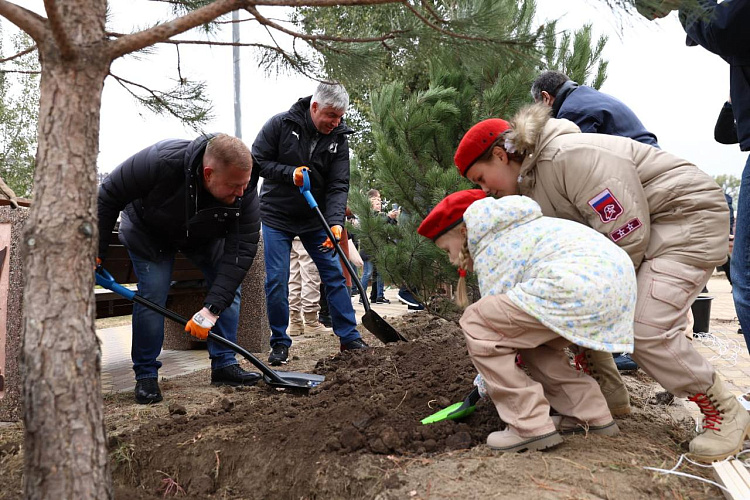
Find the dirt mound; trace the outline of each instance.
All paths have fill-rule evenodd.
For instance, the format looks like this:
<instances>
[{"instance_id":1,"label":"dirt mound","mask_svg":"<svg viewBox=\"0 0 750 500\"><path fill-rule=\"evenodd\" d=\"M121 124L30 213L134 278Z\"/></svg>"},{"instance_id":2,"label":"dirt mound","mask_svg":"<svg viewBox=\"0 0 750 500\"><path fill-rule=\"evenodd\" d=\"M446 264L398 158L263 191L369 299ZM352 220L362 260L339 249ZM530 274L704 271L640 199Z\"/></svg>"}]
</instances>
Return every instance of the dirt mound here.
<instances>
[{"instance_id":1,"label":"dirt mound","mask_svg":"<svg viewBox=\"0 0 750 500\"><path fill-rule=\"evenodd\" d=\"M326 376L326 381L307 395L295 394L263 387L255 390L257 398L245 398L246 391L226 390L227 394L196 414L184 415L182 410L166 418L155 419L126 434L112 438L111 447L132 450L125 467L118 467L116 476L123 486L128 483L169 484L170 478L191 494L210 495L227 482L235 482L243 494L259 492L258 497L306 497L311 495L310 485L320 480L321 469L345 465L351 461L350 454L422 454L469 448L483 442L487 434L502 425L495 411L479 411L462 423L446 422L422 427L420 419L456 401L456 397L469 392L474 374L459 328L454 324L424 314L411 316L398 327L412 341L361 352L348 352L317 362L315 372Z\"/></svg>"},{"instance_id":2,"label":"dirt mound","mask_svg":"<svg viewBox=\"0 0 750 500\"><path fill-rule=\"evenodd\" d=\"M323 335L294 344L288 370L313 371L325 375L326 381L306 395L260 386L249 388L212 388L206 371L162 383L165 403L144 407L133 403L131 393L105 397L106 419L116 498L129 499L169 497L251 499L377 498L383 500L402 498L486 498L500 494L503 498L657 498L670 497L713 498L718 492L710 486L673 477L659 478L641 466L671 467L691 433L692 422L681 405L652 405L659 387L643 374L626 377L635 413L619 420L620 437L586 436L566 437L564 444L548 452L498 455L483 445L488 433L503 427L490 401L479 401L476 412L463 421L422 426L419 420L443 407L461 400L470 390L475 372L467 355L462 334L456 324L420 312L390 322L411 341L335 355L337 338ZM5 438L7 450L0 445L0 464L16 464L0 482L0 498L18 498L13 492L20 492L20 436ZM699 476L707 473L699 469L688 471ZM379 345L368 333L368 343Z\"/></svg>"}]
</instances>

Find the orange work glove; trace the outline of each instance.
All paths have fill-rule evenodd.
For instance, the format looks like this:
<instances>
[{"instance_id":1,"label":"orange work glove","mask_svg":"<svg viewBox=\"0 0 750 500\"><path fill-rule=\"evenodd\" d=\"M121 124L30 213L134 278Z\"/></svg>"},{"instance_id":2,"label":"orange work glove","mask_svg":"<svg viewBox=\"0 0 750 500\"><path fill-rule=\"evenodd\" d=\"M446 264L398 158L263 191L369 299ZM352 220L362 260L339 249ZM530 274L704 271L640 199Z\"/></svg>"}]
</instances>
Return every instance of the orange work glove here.
<instances>
[{"instance_id":1,"label":"orange work glove","mask_svg":"<svg viewBox=\"0 0 750 500\"><path fill-rule=\"evenodd\" d=\"M94 269L96 270L100 268L102 265L102 261L100 257L96 257L96 264Z\"/></svg>"},{"instance_id":2,"label":"orange work glove","mask_svg":"<svg viewBox=\"0 0 750 500\"><path fill-rule=\"evenodd\" d=\"M218 317L210 312L207 308L203 308L192 317L185 326L185 331L189 333L193 336L201 340L206 340L210 330L215 324Z\"/></svg>"},{"instance_id":3,"label":"orange work glove","mask_svg":"<svg viewBox=\"0 0 750 500\"><path fill-rule=\"evenodd\" d=\"M304 182L303 171L309 171L309 168L305 166L300 166L302 167L298 167L294 170L293 179L295 186L300 187L302 187Z\"/></svg>"},{"instance_id":4,"label":"orange work glove","mask_svg":"<svg viewBox=\"0 0 750 500\"><path fill-rule=\"evenodd\" d=\"M339 225L335 225L331 227L331 231L335 237L336 241L340 241L342 234L343 228ZM330 238L326 238L326 240L322 243L321 248L322 251L328 251L334 248L334 244L335 243L331 242Z\"/></svg>"}]
</instances>

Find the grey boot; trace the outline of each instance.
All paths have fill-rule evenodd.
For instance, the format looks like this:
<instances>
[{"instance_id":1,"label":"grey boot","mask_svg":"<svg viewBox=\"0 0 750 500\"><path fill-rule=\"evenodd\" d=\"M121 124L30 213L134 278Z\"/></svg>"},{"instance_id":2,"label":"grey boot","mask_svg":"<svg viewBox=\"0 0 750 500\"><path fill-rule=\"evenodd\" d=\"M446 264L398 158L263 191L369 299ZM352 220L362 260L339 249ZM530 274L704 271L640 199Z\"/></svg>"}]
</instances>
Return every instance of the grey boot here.
<instances>
[{"instance_id":1,"label":"grey boot","mask_svg":"<svg viewBox=\"0 0 750 500\"><path fill-rule=\"evenodd\" d=\"M632 413L629 401L629 395L611 353L586 349L579 349L579 353L575 358L576 367L582 370L593 377L598 383L607 403L609 409L612 416L619 416Z\"/></svg>"},{"instance_id":2,"label":"grey boot","mask_svg":"<svg viewBox=\"0 0 750 500\"><path fill-rule=\"evenodd\" d=\"M738 401L732 393L724 386L720 377L715 372L712 386L704 393L696 394L688 399L698 405L704 417L702 426L704 430L689 443L689 454L692 458L707 462L718 461L742 451L744 439L750 434L750 415Z\"/></svg>"}]
</instances>

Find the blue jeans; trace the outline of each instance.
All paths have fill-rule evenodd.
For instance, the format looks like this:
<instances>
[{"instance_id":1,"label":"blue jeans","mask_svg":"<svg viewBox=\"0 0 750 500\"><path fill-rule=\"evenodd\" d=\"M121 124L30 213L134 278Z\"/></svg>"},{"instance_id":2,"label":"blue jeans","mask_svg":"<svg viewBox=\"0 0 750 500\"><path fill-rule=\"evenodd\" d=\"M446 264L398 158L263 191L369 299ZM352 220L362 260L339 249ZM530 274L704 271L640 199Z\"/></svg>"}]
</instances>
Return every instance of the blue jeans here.
<instances>
[{"instance_id":1,"label":"blue jeans","mask_svg":"<svg viewBox=\"0 0 750 500\"><path fill-rule=\"evenodd\" d=\"M363 259L364 266L363 269L363 273L361 281L363 286L365 295L371 277L375 269L374 263L368 259ZM380 273L377 273L377 277L373 285L376 289L376 298L380 298L384 296L384 283Z\"/></svg>"},{"instance_id":2,"label":"blue jeans","mask_svg":"<svg viewBox=\"0 0 750 500\"><path fill-rule=\"evenodd\" d=\"M739 198L737 205L736 227L733 251L731 258L731 278L733 295L736 311L746 342L746 346L750 352L750 157L749 155L742 174Z\"/></svg>"},{"instance_id":3,"label":"blue jeans","mask_svg":"<svg viewBox=\"0 0 750 500\"><path fill-rule=\"evenodd\" d=\"M158 377L158 369L163 365L157 358L161 352L164 336L164 318L161 314L151 310L136 302L133 306L132 325L132 343L131 356L136 380ZM165 307L170 284L175 255L168 256L158 262L149 261L129 251L138 281L138 294L160 306ZM240 300L240 290L238 286L232 305L222 312L212 331L222 337L236 343ZM207 345L212 369L217 369L238 363L232 350L209 340ZM217 262L208 262L199 255L186 255L203 273L210 287L216 276Z\"/></svg>"},{"instance_id":4,"label":"blue jeans","mask_svg":"<svg viewBox=\"0 0 750 500\"><path fill-rule=\"evenodd\" d=\"M270 343L272 347L278 344L291 346L292 340L286 332L289 321L288 285L290 270L290 254L292 242L296 234L273 228L263 224L262 228L266 274L265 288L267 303L267 311L271 333ZM327 237L324 229L299 234L300 239L318 269L321 281L324 285L334 332L339 337L342 346L361 337L356 329L356 318L339 260L334 251L322 252L319 247Z\"/></svg>"}]
</instances>

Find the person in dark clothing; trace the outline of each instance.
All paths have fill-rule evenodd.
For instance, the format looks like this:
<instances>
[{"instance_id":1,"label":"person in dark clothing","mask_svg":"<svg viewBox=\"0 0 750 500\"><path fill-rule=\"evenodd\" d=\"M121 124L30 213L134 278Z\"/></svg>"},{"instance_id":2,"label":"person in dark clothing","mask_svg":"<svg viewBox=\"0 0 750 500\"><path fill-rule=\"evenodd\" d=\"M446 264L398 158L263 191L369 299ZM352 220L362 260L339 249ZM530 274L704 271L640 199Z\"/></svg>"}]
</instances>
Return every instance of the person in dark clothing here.
<instances>
[{"instance_id":1,"label":"person in dark clothing","mask_svg":"<svg viewBox=\"0 0 750 500\"><path fill-rule=\"evenodd\" d=\"M750 28L750 2L746 0L725 0L719 4L716 0L701 0L697 2L640 0L635 3L639 12L649 19L664 17L672 10L679 9L679 18L687 34L686 45L691 46L699 45L722 58L729 64L731 106L738 142L742 151L750 151ZM736 312L749 350L750 346L750 223L750 154L742 173L737 210L731 270L732 289Z\"/></svg>"},{"instance_id":2,"label":"person in dark clothing","mask_svg":"<svg viewBox=\"0 0 750 500\"><path fill-rule=\"evenodd\" d=\"M356 319L340 263L316 213L309 206L298 189L303 185L303 171L307 171L310 178L311 192L335 237L340 238L342 234L349 186L349 152L347 136L353 132L342 119L348 104L348 95L342 84L321 83L313 95L298 100L288 111L272 117L262 128L252 146L252 152L260 173L264 179L260 195L260 204L266 268L266 292L268 316L271 331L269 363L276 366L286 362L292 341L286 331L289 319L288 288L290 249L293 238L298 236L317 267L323 284L335 334L340 338L341 350L367 348L356 329Z\"/></svg>"},{"instance_id":3,"label":"person in dark clothing","mask_svg":"<svg viewBox=\"0 0 750 500\"><path fill-rule=\"evenodd\" d=\"M100 186L98 196L99 237L98 264L106 262L109 237L121 212L119 239L128 250L138 281L138 295L165 307L176 252L180 251L203 272L209 286L203 308L194 315L185 329L197 338L206 340L209 330L235 343L239 315L240 285L256 255L260 226L256 182L251 182L253 164L249 149L240 139L223 134L201 136L194 140L164 140L141 151L114 169ZM157 379L161 363L157 360L164 338L164 318L159 314L135 302L132 317L133 339L131 355L136 379L135 398L141 405L163 400ZM212 385L254 385L261 375L240 369L233 351L209 341L208 346L212 369Z\"/></svg>"},{"instance_id":4,"label":"person in dark clothing","mask_svg":"<svg viewBox=\"0 0 750 500\"><path fill-rule=\"evenodd\" d=\"M599 133L626 137L659 148L656 136L647 130L632 110L618 99L587 86L579 85L563 73L549 70L540 74L532 84L531 94L535 102L543 102L552 108L552 117L560 119L567 119L573 122L585 133Z\"/></svg>"}]
</instances>

